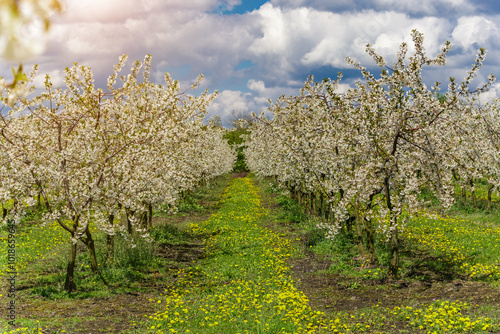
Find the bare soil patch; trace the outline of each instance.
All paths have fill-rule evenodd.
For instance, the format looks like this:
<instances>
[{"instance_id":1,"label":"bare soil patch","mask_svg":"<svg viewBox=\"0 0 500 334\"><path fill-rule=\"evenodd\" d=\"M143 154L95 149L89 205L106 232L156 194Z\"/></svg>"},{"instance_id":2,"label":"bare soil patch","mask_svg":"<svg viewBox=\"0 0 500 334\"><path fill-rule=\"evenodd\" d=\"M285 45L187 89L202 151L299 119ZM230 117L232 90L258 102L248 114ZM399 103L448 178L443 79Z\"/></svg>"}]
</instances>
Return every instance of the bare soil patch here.
<instances>
[{"instance_id":1,"label":"bare soil patch","mask_svg":"<svg viewBox=\"0 0 500 334\"><path fill-rule=\"evenodd\" d=\"M141 322L148 315L152 314L156 311L155 304L149 300L155 298L156 293L132 293L118 294L103 298L96 298L56 300L50 300L37 296L29 295L19 296L18 313L24 317L42 322L49 321L53 323L53 325L44 329L44 333L58 333L63 329L70 333L121 333L132 329L131 326L132 321Z\"/></svg>"},{"instance_id":2,"label":"bare soil patch","mask_svg":"<svg viewBox=\"0 0 500 334\"><path fill-rule=\"evenodd\" d=\"M404 305L410 302L417 304L423 304L438 300L458 300L467 302L473 305L485 303L500 305L500 290L492 287L488 283L460 279L450 280L441 279L437 277L426 280L412 280L408 279L394 280L359 280L350 278L337 274L324 271L330 267L331 261L319 258L314 254L306 251L306 257L301 259L294 259L290 261L295 277L299 283L298 288L304 292L310 300L310 305L315 309L327 312L336 311L351 311L376 305L389 308Z\"/></svg>"},{"instance_id":3,"label":"bare soil patch","mask_svg":"<svg viewBox=\"0 0 500 334\"><path fill-rule=\"evenodd\" d=\"M178 263L190 263L203 257L205 253L203 248L203 244L201 243L191 243L171 244L165 243L160 245L160 249L157 253L158 256L172 260Z\"/></svg>"},{"instance_id":4,"label":"bare soil patch","mask_svg":"<svg viewBox=\"0 0 500 334\"><path fill-rule=\"evenodd\" d=\"M231 175L231 179L239 178L243 178L247 176L250 173L248 172L241 172L239 173L232 173Z\"/></svg>"}]
</instances>

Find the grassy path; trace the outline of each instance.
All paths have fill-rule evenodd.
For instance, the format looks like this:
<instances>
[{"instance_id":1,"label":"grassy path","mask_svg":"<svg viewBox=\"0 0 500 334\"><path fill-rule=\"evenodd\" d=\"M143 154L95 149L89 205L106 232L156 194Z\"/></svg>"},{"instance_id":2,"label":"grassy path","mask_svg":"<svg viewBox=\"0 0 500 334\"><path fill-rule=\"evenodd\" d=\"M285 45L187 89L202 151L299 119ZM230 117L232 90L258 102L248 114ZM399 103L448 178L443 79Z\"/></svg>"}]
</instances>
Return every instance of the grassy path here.
<instances>
[{"instance_id":1,"label":"grassy path","mask_svg":"<svg viewBox=\"0 0 500 334\"><path fill-rule=\"evenodd\" d=\"M261 217L266 214L260 203L258 190L247 177L234 179L223 195L223 203L219 211L205 222L191 226L192 231L200 235L208 236L205 245L207 258L188 270L182 270L177 273L177 280L157 302L165 305L165 309L151 317L150 332L169 333L299 333L315 332L322 323L322 313L312 311L308 305L308 299L301 291L297 290L289 268L285 261L291 254L290 241L284 238L259 224Z\"/></svg>"}]
</instances>

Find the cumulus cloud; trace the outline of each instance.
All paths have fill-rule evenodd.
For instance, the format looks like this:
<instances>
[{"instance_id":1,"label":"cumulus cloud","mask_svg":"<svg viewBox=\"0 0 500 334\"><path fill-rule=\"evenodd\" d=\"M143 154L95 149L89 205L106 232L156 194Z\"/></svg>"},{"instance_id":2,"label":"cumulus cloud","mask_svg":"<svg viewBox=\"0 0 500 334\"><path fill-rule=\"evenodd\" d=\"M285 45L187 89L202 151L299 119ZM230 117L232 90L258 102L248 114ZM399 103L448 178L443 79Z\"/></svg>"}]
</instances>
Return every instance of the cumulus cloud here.
<instances>
[{"instance_id":1,"label":"cumulus cloud","mask_svg":"<svg viewBox=\"0 0 500 334\"><path fill-rule=\"evenodd\" d=\"M447 19L434 17L410 18L406 13L392 12L379 12L372 10L342 14L302 7L285 9L267 4L258 11L262 22L262 37L256 39L249 48L259 60L260 64L266 66L265 74L271 77L277 77L288 80L298 66L331 66L337 68L349 68L345 61L345 56L351 56L365 62L370 61L365 52L365 45L370 42L383 56L392 55L397 52L399 45L404 41L411 45L410 31L416 28L425 35L425 45L430 53L437 53L441 45L449 36L451 25Z\"/></svg>"},{"instance_id":2,"label":"cumulus cloud","mask_svg":"<svg viewBox=\"0 0 500 334\"><path fill-rule=\"evenodd\" d=\"M345 56L351 56L370 68L374 63L365 52L365 45L370 42L390 63L403 40L412 46L410 32L415 28L424 33L426 49L429 55L438 53L443 42L450 39L461 48L450 55L447 69L428 72L430 79L445 82L448 75L455 74L460 80L473 59L475 45L487 46L491 54L499 48L498 16L493 11L483 15L485 1L459 0L420 0L418 6L411 0L270 0L260 7L242 14L226 14L243 0L195 0L189 1L167 0L69 0L65 15L54 21L47 52L36 60L42 72L50 72L57 78L61 77L62 70L76 61L92 67L96 77L96 85L103 87L120 54L127 53L131 60L142 59L147 52L153 55L152 81L163 82L163 72L180 73L183 86L188 86L200 72L205 74L204 88L221 91L220 96L210 108L210 113L229 118L233 110L257 111L267 107L267 98L274 100L281 95L296 95L310 73L319 79L335 76L337 71L351 69L345 62ZM342 89L353 83L355 70L344 78ZM10 74L10 67L0 64L0 72ZM495 72L491 65L486 64L485 72ZM245 61L248 67L242 69L238 66Z\"/></svg>"},{"instance_id":3,"label":"cumulus cloud","mask_svg":"<svg viewBox=\"0 0 500 334\"><path fill-rule=\"evenodd\" d=\"M483 46L492 40L500 37L499 29L494 22L484 17L478 16L469 16L467 17L459 17L457 25L453 31L452 36L455 41L465 49L467 49L476 43L479 45Z\"/></svg>"},{"instance_id":4,"label":"cumulus cloud","mask_svg":"<svg viewBox=\"0 0 500 334\"><path fill-rule=\"evenodd\" d=\"M250 90L255 91L259 93L263 93L266 89L265 84L262 80L258 80L250 79L247 84L247 86Z\"/></svg>"},{"instance_id":5,"label":"cumulus cloud","mask_svg":"<svg viewBox=\"0 0 500 334\"><path fill-rule=\"evenodd\" d=\"M56 87L62 86L64 83L64 73L60 70L53 70L47 73L46 73L50 78L50 82ZM35 77L34 81L35 87L39 89L45 87L45 80L46 80L45 76L42 76L38 75L40 76Z\"/></svg>"},{"instance_id":6,"label":"cumulus cloud","mask_svg":"<svg viewBox=\"0 0 500 334\"><path fill-rule=\"evenodd\" d=\"M44 57L46 61L65 67L76 61L99 69L96 81L102 84L119 56L125 52L132 59L142 59L146 53L152 54L154 59L162 63L162 67L166 69L180 67L190 64L194 76L202 72L217 77L229 77L242 58L248 59L245 50L258 31L251 14L238 17L234 16L222 16L209 12L224 4L228 9L240 3L236 0L215 0L175 1L145 0L141 1L127 0L112 0L104 2L95 0L69 1L65 14L56 20L52 30L49 51Z\"/></svg>"},{"instance_id":7,"label":"cumulus cloud","mask_svg":"<svg viewBox=\"0 0 500 334\"><path fill-rule=\"evenodd\" d=\"M500 98L500 83L495 83L490 89L490 90L482 94L481 93L480 99L481 103L485 103L489 102L494 99L499 98Z\"/></svg>"},{"instance_id":8,"label":"cumulus cloud","mask_svg":"<svg viewBox=\"0 0 500 334\"><path fill-rule=\"evenodd\" d=\"M228 127L232 125L233 116L236 113L242 114L254 112L258 113L261 107L254 102L252 94L248 93L244 93L240 91L224 90L208 108L208 117L217 115L221 118L223 125Z\"/></svg>"}]
</instances>

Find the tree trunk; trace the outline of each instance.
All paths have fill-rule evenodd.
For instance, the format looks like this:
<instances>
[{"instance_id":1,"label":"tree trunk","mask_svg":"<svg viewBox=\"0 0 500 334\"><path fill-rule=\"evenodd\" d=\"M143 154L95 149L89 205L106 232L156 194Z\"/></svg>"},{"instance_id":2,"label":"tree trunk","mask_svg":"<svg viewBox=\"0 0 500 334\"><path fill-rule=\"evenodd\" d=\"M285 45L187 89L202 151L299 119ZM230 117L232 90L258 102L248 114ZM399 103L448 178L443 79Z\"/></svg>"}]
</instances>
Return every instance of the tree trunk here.
<instances>
[{"instance_id":1,"label":"tree trunk","mask_svg":"<svg viewBox=\"0 0 500 334\"><path fill-rule=\"evenodd\" d=\"M462 191L462 200L464 204L466 203L467 199L467 195L466 186L464 185L461 187Z\"/></svg>"},{"instance_id":2,"label":"tree trunk","mask_svg":"<svg viewBox=\"0 0 500 334\"><path fill-rule=\"evenodd\" d=\"M487 209L490 210L491 210L492 206L492 194L494 187L494 185L490 185L489 190L488 188L487 201Z\"/></svg>"},{"instance_id":3,"label":"tree trunk","mask_svg":"<svg viewBox=\"0 0 500 334\"><path fill-rule=\"evenodd\" d=\"M375 234L374 231L371 221L365 218L363 221L364 228L366 233L366 240L368 253L369 261L370 265L374 265L378 262L375 250L374 239Z\"/></svg>"},{"instance_id":4,"label":"tree trunk","mask_svg":"<svg viewBox=\"0 0 500 334\"><path fill-rule=\"evenodd\" d=\"M81 240L86 244L86 245L89 251L89 255L91 267L92 271L99 276L105 285L108 285L106 281L102 275L99 270L96 254L95 249L95 244L91 234L88 225L85 230L86 238Z\"/></svg>"},{"instance_id":5,"label":"tree trunk","mask_svg":"<svg viewBox=\"0 0 500 334\"><path fill-rule=\"evenodd\" d=\"M64 288L69 294L77 289L76 285L74 281L74 274L75 264L77 252L77 243L71 243L70 254L70 255L67 268L66 278Z\"/></svg>"},{"instance_id":6,"label":"tree trunk","mask_svg":"<svg viewBox=\"0 0 500 334\"><path fill-rule=\"evenodd\" d=\"M37 206L36 206L39 211L41 208L41 204L42 206L41 201L41 193L38 193L37 198Z\"/></svg>"},{"instance_id":7,"label":"tree trunk","mask_svg":"<svg viewBox=\"0 0 500 334\"><path fill-rule=\"evenodd\" d=\"M330 203L328 203L328 221L333 222L334 222L335 216L334 217L333 205Z\"/></svg>"},{"instance_id":8,"label":"tree trunk","mask_svg":"<svg viewBox=\"0 0 500 334\"><path fill-rule=\"evenodd\" d=\"M98 270L98 266L96 254L94 241L88 227L88 225L85 231L86 237L87 238L83 239L82 239L88 248L91 267L92 270L95 274Z\"/></svg>"},{"instance_id":9,"label":"tree trunk","mask_svg":"<svg viewBox=\"0 0 500 334\"><path fill-rule=\"evenodd\" d=\"M472 201L474 208L477 208L477 201L475 193L474 184L474 180L471 178L469 182L470 182L471 190L471 195Z\"/></svg>"},{"instance_id":10,"label":"tree trunk","mask_svg":"<svg viewBox=\"0 0 500 334\"><path fill-rule=\"evenodd\" d=\"M311 193L311 212L314 216L315 215L317 214L316 203L316 195L315 193Z\"/></svg>"},{"instance_id":11,"label":"tree trunk","mask_svg":"<svg viewBox=\"0 0 500 334\"><path fill-rule=\"evenodd\" d=\"M392 277L397 278L399 277L399 249L398 234L397 217L393 216L396 215L392 212L393 208L391 201L390 193L389 176L386 176L384 180L384 186L386 203L389 210L390 218L390 237L391 257L389 265L389 272Z\"/></svg>"},{"instance_id":12,"label":"tree trunk","mask_svg":"<svg viewBox=\"0 0 500 334\"><path fill-rule=\"evenodd\" d=\"M398 230L397 225L391 232L390 240L391 252L391 258L389 266L389 270L392 277L395 278L399 278L399 249ZM394 226L397 223L395 222L390 224Z\"/></svg>"},{"instance_id":13,"label":"tree trunk","mask_svg":"<svg viewBox=\"0 0 500 334\"><path fill-rule=\"evenodd\" d=\"M114 235L109 235L108 233L107 238L107 247L106 258L106 262L113 262L114 258ZM112 214L108 217L110 225L113 225L114 221L114 215Z\"/></svg>"},{"instance_id":14,"label":"tree trunk","mask_svg":"<svg viewBox=\"0 0 500 334\"><path fill-rule=\"evenodd\" d=\"M321 217L323 217L325 211L323 205L324 207L324 198L323 193L320 193L319 200L318 215Z\"/></svg>"},{"instance_id":15,"label":"tree trunk","mask_svg":"<svg viewBox=\"0 0 500 334\"><path fill-rule=\"evenodd\" d=\"M129 217L134 215L135 214L132 210L126 209L126 220L128 233L130 236L133 232L133 227L131 221Z\"/></svg>"},{"instance_id":16,"label":"tree trunk","mask_svg":"<svg viewBox=\"0 0 500 334\"><path fill-rule=\"evenodd\" d=\"M302 207L304 212L306 213L310 213L309 212L310 194L308 193L303 193L302 199L303 197L303 203Z\"/></svg>"},{"instance_id":17,"label":"tree trunk","mask_svg":"<svg viewBox=\"0 0 500 334\"><path fill-rule=\"evenodd\" d=\"M363 260L363 262L366 257L366 251L365 247L363 243L363 232L361 224L361 219L363 219L364 218L360 217L359 206L357 203L354 209L354 211L355 219L354 217L355 227L355 241L358 247L360 255Z\"/></svg>"},{"instance_id":18,"label":"tree trunk","mask_svg":"<svg viewBox=\"0 0 500 334\"><path fill-rule=\"evenodd\" d=\"M139 224L143 229L147 229L148 219L148 211L144 211L140 216L140 220Z\"/></svg>"},{"instance_id":19,"label":"tree trunk","mask_svg":"<svg viewBox=\"0 0 500 334\"><path fill-rule=\"evenodd\" d=\"M148 229L151 229L152 227L153 208L152 204L150 204L152 203L148 204L148 214L149 212L148 219Z\"/></svg>"},{"instance_id":20,"label":"tree trunk","mask_svg":"<svg viewBox=\"0 0 500 334\"><path fill-rule=\"evenodd\" d=\"M304 193L303 196L303 201L304 199L303 205L303 209L305 213L309 213L310 194L308 193Z\"/></svg>"}]
</instances>

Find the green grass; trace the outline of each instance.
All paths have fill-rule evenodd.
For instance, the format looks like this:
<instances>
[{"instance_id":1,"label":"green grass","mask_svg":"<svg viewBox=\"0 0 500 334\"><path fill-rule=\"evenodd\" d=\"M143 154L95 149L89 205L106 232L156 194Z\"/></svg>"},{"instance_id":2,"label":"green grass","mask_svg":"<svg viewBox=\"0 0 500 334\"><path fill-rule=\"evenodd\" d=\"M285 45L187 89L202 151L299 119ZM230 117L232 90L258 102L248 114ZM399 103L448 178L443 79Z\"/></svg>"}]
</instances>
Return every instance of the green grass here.
<instances>
[{"instance_id":1,"label":"green grass","mask_svg":"<svg viewBox=\"0 0 500 334\"><path fill-rule=\"evenodd\" d=\"M193 232L206 237L205 249L207 253L207 258L187 270L178 270L178 280L166 290L165 296L158 298L157 302L165 306L164 310L152 316L146 328L151 332L167 333L296 333L307 332L307 328L318 328L321 313L312 311L307 304L307 298L301 291L297 290L289 268L285 261L291 254L290 241L262 225L262 218L266 213L261 206L257 189L248 178L234 180L225 193L221 209L206 222L192 226Z\"/></svg>"},{"instance_id":2,"label":"green grass","mask_svg":"<svg viewBox=\"0 0 500 334\"><path fill-rule=\"evenodd\" d=\"M58 256L56 251L60 246L69 243L69 233L61 228L58 224L54 223L43 226L33 224L25 223L21 225L16 225L15 240L15 263L17 272L24 272L27 266L36 260L43 259L53 256ZM0 277L5 277L8 263L7 255L0 258ZM5 226L0 238L0 242L2 249L7 249L8 237Z\"/></svg>"},{"instance_id":3,"label":"green grass","mask_svg":"<svg viewBox=\"0 0 500 334\"><path fill-rule=\"evenodd\" d=\"M487 210L472 207L472 203L462 203L457 195L457 202L447 216L424 212L410 221L401 234L402 247L401 262L401 269L403 277L415 267L428 269L438 274L443 273L457 277L466 275L473 279L494 282L500 281L500 208L494 196L492 210ZM324 256L330 255L332 259L331 271L353 278L384 279L390 259L390 250L380 234L376 236L376 248L379 267L365 269L359 259L359 252L349 235L338 234L334 240L326 239L323 233L315 227L320 218L307 216L296 202L286 196L280 195L275 199L284 212L277 218L297 223L292 226L300 229L305 236L306 247L316 254ZM424 190L420 196L429 203L431 209L440 203L437 198ZM485 199L486 185L478 181L476 191L479 203ZM268 189L274 189L271 184Z\"/></svg>"},{"instance_id":4,"label":"green grass","mask_svg":"<svg viewBox=\"0 0 500 334\"><path fill-rule=\"evenodd\" d=\"M277 203L281 206L283 210L283 214L280 218L293 223L298 223L306 221L307 217L302 207L298 203L298 202L294 200L287 196L281 195L276 198Z\"/></svg>"},{"instance_id":5,"label":"green grass","mask_svg":"<svg viewBox=\"0 0 500 334\"><path fill-rule=\"evenodd\" d=\"M90 271L88 255L82 248L79 254L76 277L79 290L71 296L62 291L68 245L59 226L40 227L24 221L18 230L20 285L29 286L28 292L41 307L51 302L72 304L82 302L90 298L103 299L118 294L152 292L152 286L164 286L150 302L158 311L142 321L136 320L128 333L432 333L496 333L500 331L500 315L499 300L482 300L476 304L468 301L438 298L422 301L418 295L383 306L383 296L414 282L434 280L446 282L454 279L498 288L500 280L500 224L498 203L489 211L462 203L455 205L449 216L431 216L424 214L410 221L402 235L401 281L388 280L386 273L389 255L381 240L377 240L378 266L365 266L352 239L341 235L332 240L326 238L324 232L316 227L320 218L307 216L297 204L284 196L276 196L278 189L270 184L262 193L249 178L235 179L221 198L218 194L227 182L228 178L187 195L183 210L177 216L155 215L174 218L173 223L157 226L151 230L152 244L137 238L137 248L130 248L127 241L117 235L115 263L105 263L105 236L95 232L100 269L109 284L108 288ZM297 259L312 260L311 254L320 259L329 260L332 266L311 273L313 283L319 277L329 277L346 296L340 303L371 294L382 297L381 302L354 310L333 311L334 305L312 303L292 271L291 263ZM88 327L91 321L131 321L127 319L90 317L86 319L75 316L67 318L19 319L20 332L38 333L38 328L49 327L56 333ZM218 208L207 220L191 224L189 219L175 221L176 217L196 217ZM433 206L432 195L424 194ZM262 200L267 202L269 210L263 208ZM3 228L1 237L7 237ZM0 328L7 323L0 321Z\"/></svg>"},{"instance_id":6,"label":"green grass","mask_svg":"<svg viewBox=\"0 0 500 334\"><path fill-rule=\"evenodd\" d=\"M407 246L411 251L419 250L425 252L428 256L428 266L434 266L436 270L453 270L458 274L465 274L474 279L496 281L500 280L500 226L481 224L472 221L450 217L432 216L424 215L411 220L403 234L403 239L408 242Z\"/></svg>"},{"instance_id":7,"label":"green grass","mask_svg":"<svg viewBox=\"0 0 500 334\"><path fill-rule=\"evenodd\" d=\"M194 194L190 192L185 195L183 199L180 203L178 207L178 211L181 212L187 213L188 212L201 212L205 211L205 209L202 205L198 204L197 199L200 199L202 195L201 192L195 193Z\"/></svg>"},{"instance_id":8,"label":"green grass","mask_svg":"<svg viewBox=\"0 0 500 334\"><path fill-rule=\"evenodd\" d=\"M333 240L327 239L320 233L312 233L319 217L302 217L300 222L289 225L296 229L293 234L301 234L307 249L317 255L331 257L331 266L324 273L330 273L346 279L338 283L348 291L365 291L367 287L363 282L374 280L381 291L393 289L392 285L398 289L414 281L462 279L487 282L493 287L498 287L500 279L500 224L498 204L494 200L492 210L486 210L482 207L474 208L468 203L457 203L448 217L424 214L411 220L401 235L402 243L401 265L402 281L386 284L386 275L390 254L380 235L377 235L376 245L379 264L375 267L365 267L359 258L359 252L352 239L344 235L339 235ZM442 310L434 301L426 304L402 302L400 307L384 308L376 306L349 312L337 312L327 316L339 318L344 325L353 326L360 332L407 333L459 332L478 333L492 333L500 330L500 310L497 299L490 304L487 300L479 305L468 305L466 301L440 300L443 305ZM294 203L278 197L281 208L288 211L277 218L288 220L288 215L293 215L300 210L288 203ZM422 194L432 207L438 204L432 194ZM423 321L420 314L434 317L435 322ZM454 310L454 315L443 314L446 306ZM415 276L415 268L424 274ZM427 272L433 272L435 276L429 277ZM433 304L436 312L429 311ZM273 189L270 193L277 192ZM410 313L410 307L414 307Z\"/></svg>"}]
</instances>

